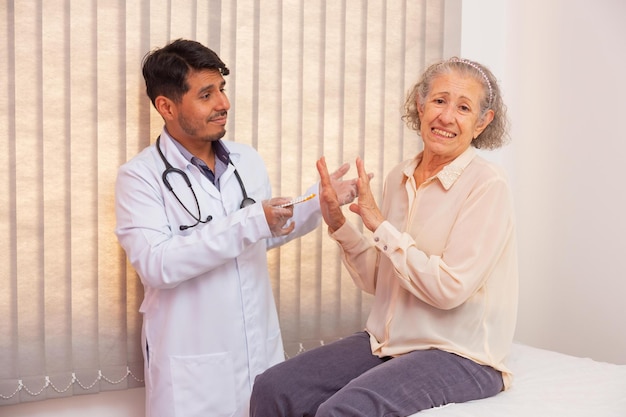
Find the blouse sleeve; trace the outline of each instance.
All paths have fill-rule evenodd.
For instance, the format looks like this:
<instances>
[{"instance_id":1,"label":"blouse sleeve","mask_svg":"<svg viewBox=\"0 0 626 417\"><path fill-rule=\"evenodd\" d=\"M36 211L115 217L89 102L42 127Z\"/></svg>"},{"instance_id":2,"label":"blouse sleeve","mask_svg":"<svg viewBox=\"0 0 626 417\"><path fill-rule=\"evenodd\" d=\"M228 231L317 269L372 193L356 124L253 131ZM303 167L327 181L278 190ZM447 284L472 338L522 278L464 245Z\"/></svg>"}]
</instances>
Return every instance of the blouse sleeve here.
<instances>
[{"instance_id":1,"label":"blouse sleeve","mask_svg":"<svg viewBox=\"0 0 626 417\"><path fill-rule=\"evenodd\" d=\"M508 184L502 177L495 177L473 190L462 204L457 212L450 212L449 233L442 251L438 253L426 253L409 233L400 231L388 222L384 222L374 233L375 246L382 255L388 258L393 267L393 272L403 287L424 302L441 309L452 309L462 304L478 290L497 265L507 242L512 238L514 230L511 199Z\"/></svg>"}]
</instances>

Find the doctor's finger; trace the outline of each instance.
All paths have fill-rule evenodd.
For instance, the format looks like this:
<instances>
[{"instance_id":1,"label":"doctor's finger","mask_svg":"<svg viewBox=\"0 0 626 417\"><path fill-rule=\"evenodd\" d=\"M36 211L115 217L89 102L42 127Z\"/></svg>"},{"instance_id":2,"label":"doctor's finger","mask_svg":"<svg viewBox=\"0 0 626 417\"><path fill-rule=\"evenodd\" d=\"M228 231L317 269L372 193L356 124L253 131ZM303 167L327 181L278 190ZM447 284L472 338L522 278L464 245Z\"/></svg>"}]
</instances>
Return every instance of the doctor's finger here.
<instances>
[{"instance_id":1,"label":"doctor's finger","mask_svg":"<svg viewBox=\"0 0 626 417\"><path fill-rule=\"evenodd\" d=\"M342 177L349 171L350 167L349 163L344 163L344 164L340 166L337 170L330 174L330 178L336 180L341 178Z\"/></svg>"},{"instance_id":2,"label":"doctor's finger","mask_svg":"<svg viewBox=\"0 0 626 417\"><path fill-rule=\"evenodd\" d=\"M284 223L270 228L273 237L284 236L290 234L295 228L295 222L291 222L286 226L286 228Z\"/></svg>"}]
</instances>

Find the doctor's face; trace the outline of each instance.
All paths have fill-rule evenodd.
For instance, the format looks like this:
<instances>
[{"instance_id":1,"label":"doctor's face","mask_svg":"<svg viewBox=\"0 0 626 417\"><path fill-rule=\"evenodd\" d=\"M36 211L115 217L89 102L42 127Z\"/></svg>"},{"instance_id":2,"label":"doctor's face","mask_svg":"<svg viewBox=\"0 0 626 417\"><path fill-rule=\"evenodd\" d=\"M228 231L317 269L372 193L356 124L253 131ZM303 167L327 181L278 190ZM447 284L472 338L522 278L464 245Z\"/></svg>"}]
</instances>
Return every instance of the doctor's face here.
<instances>
[{"instance_id":1,"label":"doctor's face","mask_svg":"<svg viewBox=\"0 0 626 417\"><path fill-rule=\"evenodd\" d=\"M230 108L230 103L225 93L225 80L219 71L201 70L203 71L191 71L187 77L189 89L180 102L175 104L176 114L175 119L178 132L172 132L175 138L183 143L189 141L201 141L206 142L215 141L223 137L226 131L227 113Z\"/></svg>"}]
</instances>

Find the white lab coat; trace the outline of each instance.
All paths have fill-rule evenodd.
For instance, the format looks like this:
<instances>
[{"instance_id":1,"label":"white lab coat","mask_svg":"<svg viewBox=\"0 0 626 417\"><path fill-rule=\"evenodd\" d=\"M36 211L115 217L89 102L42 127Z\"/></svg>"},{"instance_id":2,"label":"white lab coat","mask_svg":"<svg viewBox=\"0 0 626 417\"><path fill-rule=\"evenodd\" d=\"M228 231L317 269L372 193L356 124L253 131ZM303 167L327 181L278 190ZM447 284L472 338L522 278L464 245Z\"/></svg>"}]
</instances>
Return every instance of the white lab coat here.
<instances>
[{"instance_id":1,"label":"white lab coat","mask_svg":"<svg viewBox=\"0 0 626 417\"><path fill-rule=\"evenodd\" d=\"M277 315L268 274L266 250L313 230L321 221L318 199L295 206L296 231L284 238L272 238L260 203L272 197L266 167L257 152L248 145L224 141L249 195L258 203L241 210L242 193L231 164L220 180L220 191L194 166L185 159L164 129L160 141L161 150L171 165L187 173L197 197L203 218L212 215L211 222L182 231L178 227L195 223L161 181L164 165L153 144L119 169L116 191L116 235L144 285L145 295L140 310L143 315L142 342L145 362L146 414L150 417L192 417L247 416L249 396L255 376L285 358ZM196 203L191 192L180 175L170 174L168 178L175 192L191 212L197 215ZM314 185L306 192L317 192L318 185Z\"/></svg>"}]
</instances>

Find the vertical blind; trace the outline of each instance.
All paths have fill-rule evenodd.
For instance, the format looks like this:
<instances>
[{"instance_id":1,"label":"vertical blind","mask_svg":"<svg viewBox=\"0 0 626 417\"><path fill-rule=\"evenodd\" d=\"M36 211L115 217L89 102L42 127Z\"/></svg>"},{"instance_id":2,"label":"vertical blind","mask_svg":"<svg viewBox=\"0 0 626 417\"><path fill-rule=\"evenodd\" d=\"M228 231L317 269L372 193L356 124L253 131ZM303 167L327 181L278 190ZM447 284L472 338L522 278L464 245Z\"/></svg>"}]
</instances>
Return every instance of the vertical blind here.
<instances>
[{"instance_id":1,"label":"vertical blind","mask_svg":"<svg viewBox=\"0 0 626 417\"><path fill-rule=\"evenodd\" d=\"M156 139L163 123L145 95L140 65L145 53L176 38L195 39L215 50L231 69L226 88L232 104L226 138L255 146L266 160L275 195L296 196L317 180L315 160L324 154L331 168L351 161L350 177L355 175L354 157L363 156L368 171L374 173L373 188L380 198L385 173L399 161L415 154L421 147L417 136L405 128L400 118L405 94L426 64L443 56L446 3L442 0L259 0L111 0L4 0L0 8L0 82L5 88L0 104L0 234L0 405L138 386L143 385L139 308L144 290L114 237L114 183L118 167ZM336 247L323 226L307 236L268 253L287 356L362 329L370 300L356 289L342 267Z\"/></svg>"}]
</instances>

